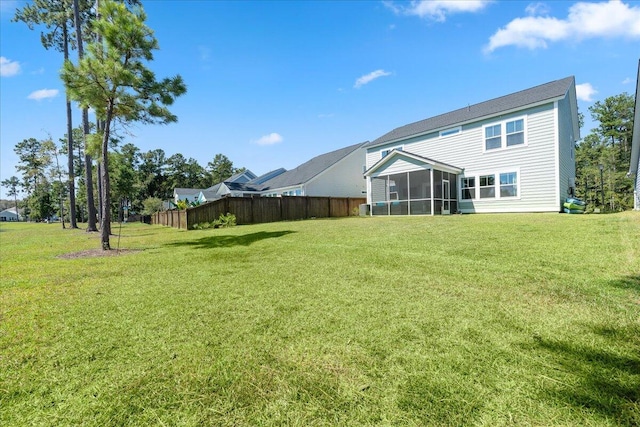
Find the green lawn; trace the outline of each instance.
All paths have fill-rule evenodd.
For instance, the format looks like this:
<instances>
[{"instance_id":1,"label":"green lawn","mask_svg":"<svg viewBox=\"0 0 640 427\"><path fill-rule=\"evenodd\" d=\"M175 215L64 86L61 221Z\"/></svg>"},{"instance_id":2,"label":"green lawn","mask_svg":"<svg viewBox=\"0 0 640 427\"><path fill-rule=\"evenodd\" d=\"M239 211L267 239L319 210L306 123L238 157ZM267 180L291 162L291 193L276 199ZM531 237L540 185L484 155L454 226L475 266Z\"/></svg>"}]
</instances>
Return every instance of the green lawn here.
<instances>
[{"instance_id":1,"label":"green lawn","mask_svg":"<svg viewBox=\"0 0 640 427\"><path fill-rule=\"evenodd\" d=\"M59 224L0 224L0 426L74 425L261 426L439 425L590 426L640 425L640 213L606 215L521 214L430 217L352 218L287 222L188 232L140 224L113 225L112 247L128 249L114 257L62 258L58 256L99 247L99 237L80 230L61 230Z\"/></svg>"}]
</instances>

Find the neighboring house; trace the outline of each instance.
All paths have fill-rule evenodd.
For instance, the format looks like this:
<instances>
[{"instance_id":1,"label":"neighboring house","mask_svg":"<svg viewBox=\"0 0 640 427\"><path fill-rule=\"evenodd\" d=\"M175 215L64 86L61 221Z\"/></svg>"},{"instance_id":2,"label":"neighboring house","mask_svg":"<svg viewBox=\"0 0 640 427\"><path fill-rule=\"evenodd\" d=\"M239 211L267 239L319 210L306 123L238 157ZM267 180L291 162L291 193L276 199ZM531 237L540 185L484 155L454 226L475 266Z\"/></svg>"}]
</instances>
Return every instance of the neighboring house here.
<instances>
[{"instance_id":1,"label":"neighboring house","mask_svg":"<svg viewBox=\"0 0 640 427\"><path fill-rule=\"evenodd\" d=\"M11 208L9 208L0 212L0 221L3 222L11 222L18 221L22 220L22 215L20 215L19 210L15 207Z\"/></svg>"},{"instance_id":2,"label":"neighboring house","mask_svg":"<svg viewBox=\"0 0 640 427\"><path fill-rule=\"evenodd\" d=\"M632 137L631 160L630 165L629 176L634 177L635 174L634 187L634 210L640 210L640 62L639 60L638 73L636 85L635 104L634 121Z\"/></svg>"},{"instance_id":3,"label":"neighboring house","mask_svg":"<svg viewBox=\"0 0 640 427\"><path fill-rule=\"evenodd\" d=\"M218 199L228 194L233 195L237 194L230 188L237 184L244 184L258 177L248 169L233 175L222 183L218 183L206 189L179 188L175 188L173 193L174 199L174 203L176 203L180 200L185 200L190 203L197 201L201 203Z\"/></svg>"},{"instance_id":4,"label":"neighboring house","mask_svg":"<svg viewBox=\"0 0 640 427\"><path fill-rule=\"evenodd\" d=\"M202 189L184 188L174 188L173 197L173 203L177 204L179 200L185 200L190 203L196 201Z\"/></svg>"},{"instance_id":5,"label":"neighboring house","mask_svg":"<svg viewBox=\"0 0 640 427\"><path fill-rule=\"evenodd\" d=\"M257 188L262 196L320 196L343 197L363 197L366 192L366 186L362 174L362 169L364 165L364 147L368 142L353 145L317 156L295 168L282 173L262 183Z\"/></svg>"},{"instance_id":6,"label":"neighboring house","mask_svg":"<svg viewBox=\"0 0 640 427\"><path fill-rule=\"evenodd\" d=\"M467 107L397 128L366 145L366 165L367 199L373 215L429 215L459 212L468 213L509 212L560 212L565 198L574 193L575 183L574 143L580 138L574 77L568 77Z\"/></svg>"}]
</instances>

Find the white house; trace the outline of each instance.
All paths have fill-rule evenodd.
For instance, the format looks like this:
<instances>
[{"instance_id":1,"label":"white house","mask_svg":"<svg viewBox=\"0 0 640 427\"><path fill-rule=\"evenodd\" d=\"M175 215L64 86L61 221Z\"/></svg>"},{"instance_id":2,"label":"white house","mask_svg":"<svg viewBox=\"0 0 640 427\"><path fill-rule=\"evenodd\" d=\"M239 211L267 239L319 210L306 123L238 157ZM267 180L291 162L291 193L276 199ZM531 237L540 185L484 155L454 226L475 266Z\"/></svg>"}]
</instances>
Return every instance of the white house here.
<instances>
[{"instance_id":1,"label":"white house","mask_svg":"<svg viewBox=\"0 0 640 427\"><path fill-rule=\"evenodd\" d=\"M365 151L364 147L368 142L353 145L317 156L295 168L279 174L257 186L256 189L264 196L320 196L343 197L363 197L366 192L366 185L362 175L362 170Z\"/></svg>"},{"instance_id":2,"label":"white house","mask_svg":"<svg viewBox=\"0 0 640 427\"><path fill-rule=\"evenodd\" d=\"M636 85L635 104L634 122L632 138L631 158L629 174L631 177L635 176L634 185L634 210L640 210L640 132L640 62L639 60L637 81Z\"/></svg>"},{"instance_id":3,"label":"white house","mask_svg":"<svg viewBox=\"0 0 640 427\"><path fill-rule=\"evenodd\" d=\"M18 209L15 207L11 208L9 208L0 212L0 221L3 222L8 222L19 221L22 219L22 215L20 215Z\"/></svg>"},{"instance_id":4,"label":"white house","mask_svg":"<svg viewBox=\"0 0 640 427\"><path fill-rule=\"evenodd\" d=\"M561 212L564 199L573 194L575 186L575 170L574 147L579 135L575 80L572 76L399 127L366 145L366 165L367 199L373 215L429 215L459 212L468 213L511 212Z\"/></svg>"}]
</instances>

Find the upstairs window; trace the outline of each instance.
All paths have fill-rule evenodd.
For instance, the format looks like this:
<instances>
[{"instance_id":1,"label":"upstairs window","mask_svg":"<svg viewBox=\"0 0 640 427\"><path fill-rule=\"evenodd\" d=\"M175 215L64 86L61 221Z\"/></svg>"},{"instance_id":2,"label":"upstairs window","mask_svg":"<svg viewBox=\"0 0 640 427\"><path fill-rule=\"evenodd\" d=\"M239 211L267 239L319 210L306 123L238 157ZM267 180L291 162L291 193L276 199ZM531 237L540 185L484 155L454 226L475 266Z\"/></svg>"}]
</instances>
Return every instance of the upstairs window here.
<instances>
[{"instance_id":1,"label":"upstairs window","mask_svg":"<svg viewBox=\"0 0 640 427\"><path fill-rule=\"evenodd\" d=\"M501 124L494 125L485 127L485 149L489 150L501 148L502 146L501 128L502 128Z\"/></svg>"},{"instance_id":2,"label":"upstairs window","mask_svg":"<svg viewBox=\"0 0 640 427\"><path fill-rule=\"evenodd\" d=\"M506 142L507 146L512 146L517 145L524 144L524 119L521 119L512 121L506 123Z\"/></svg>"},{"instance_id":3,"label":"upstairs window","mask_svg":"<svg viewBox=\"0 0 640 427\"><path fill-rule=\"evenodd\" d=\"M507 120L499 123L495 123L484 126L484 150L489 151L503 149L517 146L526 145L525 126L526 128L525 117L513 120Z\"/></svg>"},{"instance_id":4,"label":"upstairs window","mask_svg":"<svg viewBox=\"0 0 640 427\"><path fill-rule=\"evenodd\" d=\"M399 147L394 147L382 150L381 151L381 158L383 158L385 157L393 151L393 150L402 151L402 146L397 146Z\"/></svg>"},{"instance_id":5,"label":"upstairs window","mask_svg":"<svg viewBox=\"0 0 640 427\"><path fill-rule=\"evenodd\" d=\"M443 137L457 134L461 132L461 127L459 126L457 127L448 129L440 131L439 134L440 137Z\"/></svg>"}]
</instances>

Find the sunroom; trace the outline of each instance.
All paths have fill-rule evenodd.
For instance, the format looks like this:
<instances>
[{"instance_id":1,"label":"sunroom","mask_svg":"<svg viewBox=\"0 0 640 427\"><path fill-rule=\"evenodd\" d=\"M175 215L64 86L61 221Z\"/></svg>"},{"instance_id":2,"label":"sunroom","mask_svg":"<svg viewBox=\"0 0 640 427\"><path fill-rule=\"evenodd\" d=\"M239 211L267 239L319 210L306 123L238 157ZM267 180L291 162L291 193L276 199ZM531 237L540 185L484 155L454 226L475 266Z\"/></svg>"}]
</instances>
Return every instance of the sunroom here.
<instances>
[{"instance_id":1,"label":"sunroom","mask_svg":"<svg viewBox=\"0 0 640 427\"><path fill-rule=\"evenodd\" d=\"M391 151L364 173L368 183L368 200L371 215L444 215L458 212L458 192L457 188L458 176L463 170L457 167L443 163L399 149Z\"/></svg>"}]
</instances>

